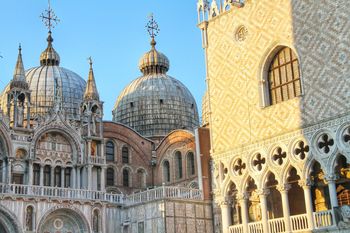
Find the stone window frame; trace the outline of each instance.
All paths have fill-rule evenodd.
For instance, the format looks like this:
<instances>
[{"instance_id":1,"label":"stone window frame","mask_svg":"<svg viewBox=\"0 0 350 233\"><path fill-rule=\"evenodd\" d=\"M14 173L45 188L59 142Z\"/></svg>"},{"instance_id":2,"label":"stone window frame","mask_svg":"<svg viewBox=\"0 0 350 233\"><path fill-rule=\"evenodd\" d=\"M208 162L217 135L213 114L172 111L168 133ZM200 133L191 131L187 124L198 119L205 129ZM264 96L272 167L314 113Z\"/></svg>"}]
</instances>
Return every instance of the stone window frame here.
<instances>
[{"instance_id":1,"label":"stone window frame","mask_svg":"<svg viewBox=\"0 0 350 233\"><path fill-rule=\"evenodd\" d=\"M106 141L105 146L105 150L106 162L115 162L116 156L116 143L112 140L110 139ZM113 160L109 160L108 157L107 148L109 143L111 143L113 146ZM109 155L111 155L110 153Z\"/></svg>"}]
</instances>

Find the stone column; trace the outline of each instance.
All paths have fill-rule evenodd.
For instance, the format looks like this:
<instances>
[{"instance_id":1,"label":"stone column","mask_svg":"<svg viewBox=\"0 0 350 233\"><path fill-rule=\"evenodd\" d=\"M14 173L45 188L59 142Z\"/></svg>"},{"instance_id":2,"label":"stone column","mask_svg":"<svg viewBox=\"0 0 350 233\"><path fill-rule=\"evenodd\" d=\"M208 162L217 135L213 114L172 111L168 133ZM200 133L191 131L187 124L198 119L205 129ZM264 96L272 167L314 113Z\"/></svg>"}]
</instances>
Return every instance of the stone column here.
<instances>
[{"instance_id":1,"label":"stone column","mask_svg":"<svg viewBox=\"0 0 350 233\"><path fill-rule=\"evenodd\" d=\"M290 219L290 212L288 195L288 191L290 188L291 187L290 184L282 184L277 187L281 194L282 200L283 214L285 223L286 233L292 233Z\"/></svg>"},{"instance_id":2,"label":"stone column","mask_svg":"<svg viewBox=\"0 0 350 233\"><path fill-rule=\"evenodd\" d=\"M28 185L33 185L33 162L34 161L30 160L28 162Z\"/></svg>"},{"instance_id":3,"label":"stone column","mask_svg":"<svg viewBox=\"0 0 350 233\"><path fill-rule=\"evenodd\" d=\"M76 181L76 187L77 189L81 189L81 167L78 166L76 169L77 178Z\"/></svg>"},{"instance_id":4,"label":"stone column","mask_svg":"<svg viewBox=\"0 0 350 233\"><path fill-rule=\"evenodd\" d=\"M54 183L55 179L55 167L53 166L52 165L51 170L50 185L52 187L56 186L55 185L55 181Z\"/></svg>"},{"instance_id":5,"label":"stone column","mask_svg":"<svg viewBox=\"0 0 350 233\"><path fill-rule=\"evenodd\" d=\"M76 166L73 166L71 172L71 183L70 187L74 189L76 188L76 178L77 180L76 175L76 168L77 170Z\"/></svg>"},{"instance_id":6,"label":"stone column","mask_svg":"<svg viewBox=\"0 0 350 233\"><path fill-rule=\"evenodd\" d=\"M3 160L2 167L2 180L1 181L2 183L6 183L6 162L7 161Z\"/></svg>"},{"instance_id":7,"label":"stone column","mask_svg":"<svg viewBox=\"0 0 350 233\"><path fill-rule=\"evenodd\" d=\"M332 208L339 207L338 202L336 190L336 183L337 177L333 174L331 175L326 176L326 178L328 185L329 192Z\"/></svg>"},{"instance_id":8,"label":"stone column","mask_svg":"<svg viewBox=\"0 0 350 233\"><path fill-rule=\"evenodd\" d=\"M307 217L309 230L313 230L314 228L313 209L312 203L313 203L312 199L311 190L311 182L308 180L299 180L298 184L302 187L304 191L305 205Z\"/></svg>"},{"instance_id":9,"label":"stone column","mask_svg":"<svg viewBox=\"0 0 350 233\"><path fill-rule=\"evenodd\" d=\"M44 165L40 164L40 184L39 182L40 186L44 186Z\"/></svg>"},{"instance_id":10,"label":"stone column","mask_svg":"<svg viewBox=\"0 0 350 233\"><path fill-rule=\"evenodd\" d=\"M101 191L105 191L105 180L106 180L105 176L106 172L106 168L105 166L101 166L101 177L100 175L101 180L100 185L101 183Z\"/></svg>"},{"instance_id":11,"label":"stone column","mask_svg":"<svg viewBox=\"0 0 350 233\"><path fill-rule=\"evenodd\" d=\"M228 197L225 197L220 203L221 212L222 220L222 225L223 233L229 233L229 226L233 225L232 224L231 209L231 204Z\"/></svg>"},{"instance_id":12,"label":"stone column","mask_svg":"<svg viewBox=\"0 0 350 233\"><path fill-rule=\"evenodd\" d=\"M261 189L263 190L258 190L258 191L260 202L262 217L263 232L269 232L268 229L268 222L267 207L267 203L266 196L270 193L268 189Z\"/></svg>"},{"instance_id":13,"label":"stone column","mask_svg":"<svg viewBox=\"0 0 350 233\"><path fill-rule=\"evenodd\" d=\"M91 190L92 188L92 167L93 167L92 165L88 165L87 167L88 171L87 174L88 172L87 176L88 190Z\"/></svg>"},{"instance_id":14,"label":"stone column","mask_svg":"<svg viewBox=\"0 0 350 233\"><path fill-rule=\"evenodd\" d=\"M63 167L61 167L61 187L64 188L65 186L65 168Z\"/></svg>"},{"instance_id":15,"label":"stone column","mask_svg":"<svg viewBox=\"0 0 350 233\"><path fill-rule=\"evenodd\" d=\"M7 183L10 184L11 184L12 180L12 159L8 159L7 170Z\"/></svg>"},{"instance_id":16,"label":"stone column","mask_svg":"<svg viewBox=\"0 0 350 233\"><path fill-rule=\"evenodd\" d=\"M243 231L244 233L248 232L248 224L249 220L248 209L247 202L248 198L248 194L246 193L240 193L242 194L238 194L238 198L241 209L241 215L242 219Z\"/></svg>"},{"instance_id":17,"label":"stone column","mask_svg":"<svg viewBox=\"0 0 350 233\"><path fill-rule=\"evenodd\" d=\"M87 149L87 154L88 158L87 156L88 160L87 159L89 165L91 162L91 141L90 139L87 143L88 148Z\"/></svg>"}]
</instances>

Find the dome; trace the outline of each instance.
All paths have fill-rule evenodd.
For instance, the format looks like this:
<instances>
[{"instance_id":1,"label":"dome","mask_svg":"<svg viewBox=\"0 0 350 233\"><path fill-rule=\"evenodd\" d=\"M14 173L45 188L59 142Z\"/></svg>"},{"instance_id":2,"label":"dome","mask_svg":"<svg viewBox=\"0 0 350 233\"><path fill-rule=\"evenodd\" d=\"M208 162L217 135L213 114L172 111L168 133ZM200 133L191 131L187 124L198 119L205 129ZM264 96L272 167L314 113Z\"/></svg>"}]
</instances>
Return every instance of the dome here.
<instances>
[{"instance_id":1,"label":"dome","mask_svg":"<svg viewBox=\"0 0 350 233\"><path fill-rule=\"evenodd\" d=\"M32 68L25 72L25 78L28 84L31 95L31 107L30 111L32 119L38 115L46 115L53 107L55 99L59 96L63 108L70 119L78 119L80 112L80 106L83 99L86 83L79 75L65 68L59 66L59 56L52 46L52 39L51 34L49 31L48 46L40 57L40 62L41 66ZM7 97L6 93L10 90L10 84L6 86L1 98L1 104L2 108L6 113L7 109ZM55 95L56 91L60 94Z\"/></svg>"},{"instance_id":2,"label":"dome","mask_svg":"<svg viewBox=\"0 0 350 233\"><path fill-rule=\"evenodd\" d=\"M155 49L154 44L151 50L141 58L139 68L144 75L131 82L120 94L115 104L113 112L113 120L133 128L142 135L150 138L163 137L173 130L178 129L185 129L192 130L199 125L197 106L195 100L190 92L181 82L174 78L167 75L166 72L169 68L169 61L167 57Z\"/></svg>"}]
</instances>

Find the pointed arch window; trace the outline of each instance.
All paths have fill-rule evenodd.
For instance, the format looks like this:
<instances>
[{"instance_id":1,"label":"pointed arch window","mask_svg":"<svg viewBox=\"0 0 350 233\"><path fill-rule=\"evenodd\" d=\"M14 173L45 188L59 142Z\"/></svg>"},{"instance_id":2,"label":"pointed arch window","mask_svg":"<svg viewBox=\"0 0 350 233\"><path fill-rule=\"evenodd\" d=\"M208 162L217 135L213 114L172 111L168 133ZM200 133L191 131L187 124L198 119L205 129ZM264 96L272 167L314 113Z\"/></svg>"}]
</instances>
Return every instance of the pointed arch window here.
<instances>
[{"instance_id":1,"label":"pointed arch window","mask_svg":"<svg viewBox=\"0 0 350 233\"><path fill-rule=\"evenodd\" d=\"M176 170L176 177L177 179L181 179L183 176L182 158L181 152L177 151L175 154L175 158Z\"/></svg>"},{"instance_id":2,"label":"pointed arch window","mask_svg":"<svg viewBox=\"0 0 350 233\"><path fill-rule=\"evenodd\" d=\"M47 164L44 168L44 186L50 186L51 184L51 167L48 165Z\"/></svg>"},{"instance_id":3,"label":"pointed arch window","mask_svg":"<svg viewBox=\"0 0 350 233\"><path fill-rule=\"evenodd\" d=\"M187 155L187 172L188 176L192 176L195 175L195 161L193 152L189 152Z\"/></svg>"},{"instance_id":4,"label":"pointed arch window","mask_svg":"<svg viewBox=\"0 0 350 233\"><path fill-rule=\"evenodd\" d=\"M114 184L114 170L113 168L109 168L107 169L106 180L106 185L109 186L113 186Z\"/></svg>"},{"instance_id":5,"label":"pointed arch window","mask_svg":"<svg viewBox=\"0 0 350 233\"><path fill-rule=\"evenodd\" d=\"M106 144L106 160L110 162L113 162L115 160L114 147L114 143L112 141L108 141Z\"/></svg>"},{"instance_id":6,"label":"pointed arch window","mask_svg":"<svg viewBox=\"0 0 350 233\"><path fill-rule=\"evenodd\" d=\"M164 182L168 182L172 181L170 179L170 166L169 161L164 161L163 164L163 174Z\"/></svg>"},{"instance_id":7,"label":"pointed arch window","mask_svg":"<svg viewBox=\"0 0 350 233\"><path fill-rule=\"evenodd\" d=\"M54 186L59 187L61 187L61 167L56 167L54 170L55 175L54 178L54 182L55 182Z\"/></svg>"},{"instance_id":8,"label":"pointed arch window","mask_svg":"<svg viewBox=\"0 0 350 233\"><path fill-rule=\"evenodd\" d=\"M302 93L300 75L299 61L296 55L292 49L288 47L284 47L280 49L274 57L269 65L268 72L268 84L270 104L273 105L293 98L301 95Z\"/></svg>"},{"instance_id":9,"label":"pointed arch window","mask_svg":"<svg viewBox=\"0 0 350 233\"><path fill-rule=\"evenodd\" d=\"M122 163L124 164L128 164L129 162L129 148L127 146L123 146L122 149Z\"/></svg>"},{"instance_id":10,"label":"pointed arch window","mask_svg":"<svg viewBox=\"0 0 350 233\"><path fill-rule=\"evenodd\" d=\"M34 164L33 167L33 185L40 185L40 165L38 164Z\"/></svg>"},{"instance_id":11,"label":"pointed arch window","mask_svg":"<svg viewBox=\"0 0 350 233\"><path fill-rule=\"evenodd\" d=\"M67 188L71 187L71 172L72 168L71 167L67 167L66 169L65 167L64 174L64 187Z\"/></svg>"}]
</instances>

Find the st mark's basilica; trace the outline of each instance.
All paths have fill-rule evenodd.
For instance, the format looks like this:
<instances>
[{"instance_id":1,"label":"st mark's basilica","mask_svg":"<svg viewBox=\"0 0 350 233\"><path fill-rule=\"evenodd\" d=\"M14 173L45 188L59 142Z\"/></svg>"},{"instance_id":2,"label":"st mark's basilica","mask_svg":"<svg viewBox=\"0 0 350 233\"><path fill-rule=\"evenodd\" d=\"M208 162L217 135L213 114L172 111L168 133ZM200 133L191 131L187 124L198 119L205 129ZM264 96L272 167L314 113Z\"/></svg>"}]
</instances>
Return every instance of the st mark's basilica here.
<instances>
[{"instance_id":1,"label":"st mark's basilica","mask_svg":"<svg viewBox=\"0 0 350 233\"><path fill-rule=\"evenodd\" d=\"M96 85L92 58L89 59L88 78L60 66L61 57L54 47L54 34L51 26L58 20L50 6L42 17L48 29L44 52L38 51L38 67L28 68L22 58L26 46L18 47L18 57L12 78L0 95L0 233L241 233L350 232L350 48L350 11L345 0L200 0L193 5L195 17L197 8L199 33L202 37L197 46L203 47L206 75L202 80L207 87L203 97L201 123L196 102L189 89L170 74L170 61L166 55L157 50L158 23L151 17L147 26L151 41L149 50L138 60L141 76L132 81L116 98L112 121L105 121L103 101Z\"/></svg>"}]
</instances>

